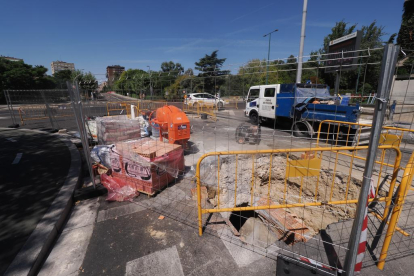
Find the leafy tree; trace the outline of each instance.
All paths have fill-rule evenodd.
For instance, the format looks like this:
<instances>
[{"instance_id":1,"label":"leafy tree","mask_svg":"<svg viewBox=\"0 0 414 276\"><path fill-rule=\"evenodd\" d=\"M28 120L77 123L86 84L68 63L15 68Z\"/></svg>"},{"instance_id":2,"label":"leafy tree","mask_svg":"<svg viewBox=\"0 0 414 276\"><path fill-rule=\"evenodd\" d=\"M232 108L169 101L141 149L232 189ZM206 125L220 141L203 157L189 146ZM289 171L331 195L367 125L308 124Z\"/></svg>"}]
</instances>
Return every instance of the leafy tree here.
<instances>
[{"instance_id":1,"label":"leafy tree","mask_svg":"<svg viewBox=\"0 0 414 276\"><path fill-rule=\"evenodd\" d=\"M407 0L404 2L402 20L399 32L398 33L397 42L406 53L412 57L405 58L404 63L404 68L398 68L398 74L400 75L407 74L411 74L411 66L414 62L411 51L414 51L414 27L413 29L414 23L414 0Z\"/></svg>"},{"instance_id":2,"label":"leafy tree","mask_svg":"<svg viewBox=\"0 0 414 276\"><path fill-rule=\"evenodd\" d=\"M78 82L81 89L88 90L95 90L98 86L97 80L96 79L94 75L90 72L85 73L80 70L75 70L71 72L71 76L70 77L72 82Z\"/></svg>"},{"instance_id":3,"label":"leafy tree","mask_svg":"<svg viewBox=\"0 0 414 276\"><path fill-rule=\"evenodd\" d=\"M184 72L184 69L180 63L175 63L172 61L168 61L170 62L164 62L161 64L161 68L162 72L169 72L174 73L178 75Z\"/></svg>"},{"instance_id":4,"label":"leafy tree","mask_svg":"<svg viewBox=\"0 0 414 276\"><path fill-rule=\"evenodd\" d=\"M404 3L403 10L402 21L399 32L398 33L397 43L404 49L409 50L414 50L414 32L413 28L414 24L414 0L406 0Z\"/></svg>"},{"instance_id":5,"label":"leafy tree","mask_svg":"<svg viewBox=\"0 0 414 276\"><path fill-rule=\"evenodd\" d=\"M48 69L42 66L34 66L27 64L22 61L10 61L6 59L0 57L0 101L5 102L3 90L24 89L51 89L55 87L55 82L53 78L46 75Z\"/></svg>"},{"instance_id":6,"label":"leafy tree","mask_svg":"<svg viewBox=\"0 0 414 276\"><path fill-rule=\"evenodd\" d=\"M120 76L118 80L114 82L114 88L117 90L123 90L128 91L135 92L138 94L141 90L146 89L149 87L150 81L148 72L145 71L140 69L127 69L129 70L123 72Z\"/></svg>"},{"instance_id":7,"label":"leafy tree","mask_svg":"<svg viewBox=\"0 0 414 276\"><path fill-rule=\"evenodd\" d=\"M361 64L356 70L342 71L340 77L340 89L356 89L362 92L372 92L365 89L366 88L377 89L378 79L380 68L380 64L369 64L372 63L379 63L382 59L382 51L371 51L369 57L364 57L358 58L358 64ZM362 37L360 48L361 50L372 49L382 47L382 37L386 35L383 26L377 26L376 20L369 25L361 27ZM352 33L356 31L357 24L350 25L343 20L336 23L334 27L331 29L331 33L325 36L323 45L319 52L321 55L328 53L329 45L329 41L333 40ZM335 87L335 83L336 75L333 73L325 73L324 69L320 70L318 75L320 79L324 81L331 87ZM367 51L362 53L366 55ZM355 86L358 82L358 88Z\"/></svg>"},{"instance_id":8,"label":"leafy tree","mask_svg":"<svg viewBox=\"0 0 414 276\"><path fill-rule=\"evenodd\" d=\"M72 71L70 70L61 70L63 71L59 71L53 74L53 78L55 79L57 86L57 88L65 88L67 87L66 82L72 80Z\"/></svg>"},{"instance_id":9,"label":"leafy tree","mask_svg":"<svg viewBox=\"0 0 414 276\"><path fill-rule=\"evenodd\" d=\"M193 69L192 68L188 68L185 72L184 74L189 76L193 76L194 74Z\"/></svg>"},{"instance_id":10,"label":"leafy tree","mask_svg":"<svg viewBox=\"0 0 414 276\"><path fill-rule=\"evenodd\" d=\"M226 82L222 76L226 75L230 72L226 70L221 70L222 66L226 59L226 58L219 59L217 54L218 50L214 50L210 55L206 55L197 62L195 64L195 69L201 72L197 75L202 78L203 90L208 92L213 93L218 90L220 86Z\"/></svg>"}]
</instances>

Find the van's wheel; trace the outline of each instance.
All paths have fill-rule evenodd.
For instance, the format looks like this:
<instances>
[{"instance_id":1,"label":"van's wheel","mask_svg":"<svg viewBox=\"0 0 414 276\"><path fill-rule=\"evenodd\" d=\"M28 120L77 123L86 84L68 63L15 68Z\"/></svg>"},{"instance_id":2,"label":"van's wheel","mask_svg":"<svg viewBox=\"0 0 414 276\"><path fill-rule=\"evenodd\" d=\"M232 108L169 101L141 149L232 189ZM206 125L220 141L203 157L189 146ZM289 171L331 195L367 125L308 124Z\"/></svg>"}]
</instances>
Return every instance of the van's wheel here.
<instances>
[{"instance_id":1,"label":"van's wheel","mask_svg":"<svg viewBox=\"0 0 414 276\"><path fill-rule=\"evenodd\" d=\"M217 105L217 108L220 109L218 110L223 109L223 103L221 102L220 101Z\"/></svg>"},{"instance_id":2,"label":"van's wheel","mask_svg":"<svg viewBox=\"0 0 414 276\"><path fill-rule=\"evenodd\" d=\"M251 122L255 124L259 123L258 119L259 120L258 114L255 112L251 112L253 113L250 113L249 117Z\"/></svg>"},{"instance_id":3,"label":"van's wheel","mask_svg":"<svg viewBox=\"0 0 414 276\"><path fill-rule=\"evenodd\" d=\"M310 137L308 127L303 123L302 122L298 122L293 125L293 135L296 137Z\"/></svg>"}]
</instances>

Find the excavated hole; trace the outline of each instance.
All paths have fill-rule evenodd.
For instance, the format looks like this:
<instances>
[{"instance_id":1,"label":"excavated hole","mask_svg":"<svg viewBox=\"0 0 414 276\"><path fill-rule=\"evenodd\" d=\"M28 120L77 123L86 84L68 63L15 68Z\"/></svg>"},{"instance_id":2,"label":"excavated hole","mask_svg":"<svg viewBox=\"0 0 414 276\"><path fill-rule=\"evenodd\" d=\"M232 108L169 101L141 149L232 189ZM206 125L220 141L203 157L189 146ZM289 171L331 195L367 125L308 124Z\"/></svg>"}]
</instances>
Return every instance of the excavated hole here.
<instances>
[{"instance_id":1,"label":"excavated hole","mask_svg":"<svg viewBox=\"0 0 414 276\"><path fill-rule=\"evenodd\" d=\"M230 215L229 220L236 229L238 231L240 231L243 226L248 219L252 217L257 218L258 216L256 212L254 211L232 211ZM246 203L242 203L244 204L237 205L237 207L245 207L250 206Z\"/></svg>"}]
</instances>

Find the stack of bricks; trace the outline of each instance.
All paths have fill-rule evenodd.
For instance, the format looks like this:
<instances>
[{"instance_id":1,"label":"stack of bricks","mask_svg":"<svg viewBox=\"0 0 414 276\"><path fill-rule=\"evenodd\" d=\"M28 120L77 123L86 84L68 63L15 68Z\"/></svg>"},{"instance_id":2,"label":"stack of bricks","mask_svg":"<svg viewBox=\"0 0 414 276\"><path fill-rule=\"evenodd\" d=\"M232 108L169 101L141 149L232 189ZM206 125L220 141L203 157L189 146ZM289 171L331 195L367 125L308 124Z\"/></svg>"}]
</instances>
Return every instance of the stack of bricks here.
<instances>
[{"instance_id":1,"label":"stack of bricks","mask_svg":"<svg viewBox=\"0 0 414 276\"><path fill-rule=\"evenodd\" d=\"M112 171L113 177L123 178L130 184L135 185L137 191L151 195L160 191L176 178L180 172L184 170L184 159L183 150L180 145L170 144L148 138L143 139L118 143L110 155Z\"/></svg>"},{"instance_id":2,"label":"stack of bricks","mask_svg":"<svg viewBox=\"0 0 414 276\"><path fill-rule=\"evenodd\" d=\"M101 117L96 119L97 131L98 143L102 145L106 145L111 144L118 142L123 141L134 139L141 139L141 132L140 125L138 120L133 120L129 119L125 114L120 116L113 116Z\"/></svg>"}]
</instances>

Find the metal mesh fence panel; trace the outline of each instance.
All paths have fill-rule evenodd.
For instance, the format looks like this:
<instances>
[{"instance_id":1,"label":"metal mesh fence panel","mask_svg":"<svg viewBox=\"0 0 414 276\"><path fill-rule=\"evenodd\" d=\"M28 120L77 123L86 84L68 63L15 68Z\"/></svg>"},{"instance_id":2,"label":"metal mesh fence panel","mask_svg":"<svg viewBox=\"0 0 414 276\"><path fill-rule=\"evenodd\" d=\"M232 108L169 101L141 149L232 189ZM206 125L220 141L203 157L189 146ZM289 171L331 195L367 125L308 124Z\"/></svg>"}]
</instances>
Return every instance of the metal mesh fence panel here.
<instances>
[{"instance_id":1,"label":"metal mesh fence panel","mask_svg":"<svg viewBox=\"0 0 414 276\"><path fill-rule=\"evenodd\" d=\"M358 197L361 189L375 102L383 48L358 50L353 58L358 60L353 69L341 68L334 74L324 73L332 58L322 55L307 57L303 65L303 85L293 84L298 62L293 58L269 61L269 85L265 85L267 61L256 60L240 66L236 72L217 75L218 71L229 71L223 68L208 72L201 72L203 76L182 75L175 91L162 88L136 87L95 94L90 90L78 90L82 104L85 131L95 139L96 148L90 147L91 154L99 165L94 166L95 178L113 189L112 195L121 198L131 196L130 191L151 195L134 197L131 204L157 211L198 229L200 220L203 235L208 234L220 237L228 248L252 251L274 258L280 253L308 261L317 268L325 267L334 275L343 270ZM363 260L364 269L375 265L381 260L387 261L413 253L412 187L413 117L412 102L413 85L411 77L400 79L398 73L401 68L397 67L387 106L387 112L374 165L372 178L374 197L369 200L367 217L366 250ZM47 110L40 91L32 102L25 100L30 93L9 91L15 117L19 120L19 109L36 110L38 104ZM72 118L62 116L73 107L58 108L71 102L58 96L61 102L48 102L49 108L58 110L51 117L60 128ZM27 126L39 121L48 126L50 118L40 114L28 116L37 120L22 119ZM384 242L389 239L386 258L384 254ZM156 85L155 75L151 75L151 85ZM101 165L111 170L112 174L102 170ZM182 123L184 116L190 123Z\"/></svg>"}]
</instances>

